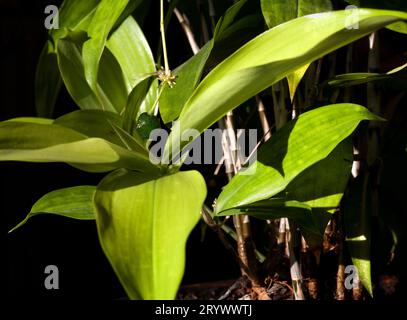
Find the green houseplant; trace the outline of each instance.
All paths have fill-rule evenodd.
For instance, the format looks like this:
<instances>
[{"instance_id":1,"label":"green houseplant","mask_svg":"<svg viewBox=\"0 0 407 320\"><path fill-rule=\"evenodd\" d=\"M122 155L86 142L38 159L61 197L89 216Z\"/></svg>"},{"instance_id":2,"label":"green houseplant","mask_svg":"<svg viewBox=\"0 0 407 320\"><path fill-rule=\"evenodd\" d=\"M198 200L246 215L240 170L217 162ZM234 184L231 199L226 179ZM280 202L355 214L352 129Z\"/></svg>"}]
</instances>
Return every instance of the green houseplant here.
<instances>
[{"instance_id":1,"label":"green houseplant","mask_svg":"<svg viewBox=\"0 0 407 320\"><path fill-rule=\"evenodd\" d=\"M0 123L0 161L65 162L83 171L108 173L98 186L81 186L53 191L41 198L21 225L30 217L42 213L57 214L76 219L95 219L101 245L130 299L174 299L184 272L186 240L203 213L207 221L216 224L225 216L233 216L236 223L245 215L263 219L288 218L297 224L309 242L321 236L332 213L339 204L346 188L352 162L352 148L348 138L363 120L379 121L384 120L362 106L349 103L329 104L304 113L286 124L282 123L276 134L258 148L256 161L245 171L236 174L219 195L213 211L204 206L207 190L204 178L198 171L181 170L181 163L164 163L151 155L149 133L159 126L155 116L159 116L171 132L163 151L163 156L172 159L188 147L193 139L174 145L176 138L192 127L200 134L250 98L288 77L291 99L308 66L314 61L381 28L407 19L406 12L371 9L358 9L356 18L357 28L348 29L346 23L349 13L345 10L306 15L327 10L322 7L304 9L304 16L284 17L278 21L266 20L271 29L262 33L213 66L212 70L205 74L212 53L243 25L239 15L248 3L243 0L230 7L216 25L213 36L198 53L172 72L169 68L165 38L165 24L178 1L171 1L166 20L161 0L161 25L164 69L158 68L142 30L131 14L141 7L143 0L119 0L83 1L65 0L60 10L60 29L52 31L39 60L36 83L38 118L15 118ZM56 119L50 119L59 90L63 84L80 109ZM370 266L366 259L355 260L366 289L371 293ZM242 269L256 286L260 283L251 271L250 261ZM272 2L262 1L263 15L276 9L268 6Z\"/></svg>"}]
</instances>

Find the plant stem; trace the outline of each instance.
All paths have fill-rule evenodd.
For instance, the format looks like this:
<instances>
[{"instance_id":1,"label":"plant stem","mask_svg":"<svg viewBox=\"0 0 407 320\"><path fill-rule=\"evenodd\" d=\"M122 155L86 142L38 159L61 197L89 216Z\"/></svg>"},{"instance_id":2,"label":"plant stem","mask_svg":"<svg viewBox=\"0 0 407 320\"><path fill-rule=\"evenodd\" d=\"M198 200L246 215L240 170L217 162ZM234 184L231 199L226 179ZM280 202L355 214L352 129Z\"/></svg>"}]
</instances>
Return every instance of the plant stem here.
<instances>
[{"instance_id":1,"label":"plant stem","mask_svg":"<svg viewBox=\"0 0 407 320\"><path fill-rule=\"evenodd\" d=\"M296 255L296 250L299 245L299 239L296 226L294 222L287 219L286 223L287 229L287 240L290 262L290 271L292 283L292 286L294 290L295 300L306 300L303 292L302 284L303 286L303 281L301 267Z\"/></svg>"},{"instance_id":2,"label":"plant stem","mask_svg":"<svg viewBox=\"0 0 407 320\"><path fill-rule=\"evenodd\" d=\"M198 53L200 49L197 43L193 32L186 16L182 13L176 8L174 8L174 12L178 20L182 27L187 38L194 55Z\"/></svg>"},{"instance_id":3,"label":"plant stem","mask_svg":"<svg viewBox=\"0 0 407 320\"><path fill-rule=\"evenodd\" d=\"M170 74L170 70L168 61L167 48L165 34L164 14L164 0L161 0L160 3L160 27L162 42L163 52L164 60L164 64L165 72L167 75Z\"/></svg>"},{"instance_id":4,"label":"plant stem","mask_svg":"<svg viewBox=\"0 0 407 320\"><path fill-rule=\"evenodd\" d=\"M266 141L270 139L271 137L271 132L270 127L265 111L265 107L262 101L258 95L257 94L256 99L258 107L258 111L261 124L263 131L264 137L264 141Z\"/></svg>"},{"instance_id":5,"label":"plant stem","mask_svg":"<svg viewBox=\"0 0 407 320\"><path fill-rule=\"evenodd\" d=\"M236 231L238 252L240 259L244 262L248 269L252 272L253 276L249 277L253 284L258 287L259 283L257 276L257 264L254 245L251 236L250 221L248 215L233 215L233 221ZM235 174L240 170L239 151L237 145L237 141L234 128L233 119L233 112L228 112L225 118L225 124L228 140L228 144L227 148L229 153L229 156L232 161L233 169L233 174ZM246 271L242 269L243 276Z\"/></svg>"},{"instance_id":6,"label":"plant stem","mask_svg":"<svg viewBox=\"0 0 407 320\"><path fill-rule=\"evenodd\" d=\"M338 267L336 283L336 299L339 300L345 300L345 289L344 285L345 279L345 268L344 245L344 233L342 221L341 212L339 212L338 217L337 225L338 229L337 231L338 237L338 248L339 252L338 263Z\"/></svg>"}]
</instances>

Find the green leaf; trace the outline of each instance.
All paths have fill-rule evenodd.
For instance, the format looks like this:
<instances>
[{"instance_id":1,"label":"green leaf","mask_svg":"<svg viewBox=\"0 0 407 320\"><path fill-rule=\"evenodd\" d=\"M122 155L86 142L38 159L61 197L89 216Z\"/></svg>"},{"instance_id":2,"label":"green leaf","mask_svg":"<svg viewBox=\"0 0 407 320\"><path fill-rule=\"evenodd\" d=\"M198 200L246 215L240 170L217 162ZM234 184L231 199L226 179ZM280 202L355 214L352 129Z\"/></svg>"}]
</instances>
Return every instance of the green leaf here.
<instances>
[{"instance_id":1,"label":"green leaf","mask_svg":"<svg viewBox=\"0 0 407 320\"><path fill-rule=\"evenodd\" d=\"M84 73L83 61L81 55L82 45L86 39L85 33L78 33L70 32L68 36L59 40L58 45L58 62L62 77L66 87L75 102L83 109L100 109L106 111L119 112L124 108L127 98L127 92L120 67L111 53L106 49L103 54L100 64L99 83L95 91L87 84Z\"/></svg>"},{"instance_id":2,"label":"green leaf","mask_svg":"<svg viewBox=\"0 0 407 320\"><path fill-rule=\"evenodd\" d=\"M407 63L384 74L374 73L351 73L339 75L335 76L332 80L328 81L328 84L332 86L346 87L356 85L364 84L370 82L378 82L386 86L391 86L396 87L402 90L407 90Z\"/></svg>"},{"instance_id":3,"label":"green leaf","mask_svg":"<svg viewBox=\"0 0 407 320\"><path fill-rule=\"evenodd\" d=\"M139 83L138 83L129 96L126 105L124 112L123 119L123 129L132 135L134 131L135 120L138 118L137 116L139 113L142 104L146 97L146 95L152 83L152 78L150 76L145 79Z\"/></svg>"},{"instance_id":4,"label":"green leaf","mask_svg":"<svg viewBox=\"0 0 407 320\"><path fill-rule=\"evenodd\" d=\"M306 238L312 237L321 240L327 224L330 219L334 209L338 207L348 182L351 170L352 162L352 145L349 138L341 143L324 159L316 163L305 170L290 182L284 191L278 194L273 198L256 202L230 209L220 212L220 215L246 214L263 219L273 219L285 217L292 219L302 228Z\"/></svg>"},{"instance_id":5,"label":"green leaf","mask_svg":"<svg viewBox=\"0 0 407 320\"><path fill-rule=\"evenodd\" d=\"M88 26L92 19L97 7L101 0L89 0L85 1L81 0L64 0L59 10L59 29L53 29L49 32L52 38L55 45L57 45L58 40L66 36L66 30L77 31L86 31Z\"/></svg>"},{"instance_id":6,"label":"green leaf","mask_svg":"<svg viewBox=\"0 0 407 320\"><path fill-rule=\"evenodd\" d=\"M370 245L370 229L371 211L372 209L371 204L372 200L371 196L372 192L369 183L369 179L368 174L357 178L353 185L351 187L344 201L343 209L345 233L346 237L346 243L354 265L356 266L360 280L371 296L373 294L371 279Z\"/></svg>"},{"instance_id":7,"label":"green leaf","mask_svg":"<svg viewBox=\"0 0 407 320\"><path fill-rule=\"evenodd\" d=\"M84 43L82 52L84 64L85 77L90 87L95 91L97 90L98 76L99 62L102 56L108 35L123 11L129 3L129 0L102 0L98 6L88 28L87 32L90 39Z\"/></svg>"},{"instance_id":8,"label":"green leaf","mask_svg":"<svg viewBox=\"0 0 407 320\"><path fill-rule=\"evenodd\" d=\"M218 213L224 210L248 204L267 199L283 191L291 181L309 167L328 156L340 142L351 134L362 120L380 120L380 118L371 113L364 107L352 104L337 104L323 107L307 112L283 127L266 143L259 149L257 161L250 166L245 172L238 173L223 190L218 199L215 212Z\"/></svg>"},{"instance_id":9,"label":"green leaf","mask_svg":"<svg viewBox=\"0 0 407 320\"><path fill-rule=\"evenodd\" d=\"M53 44L49 41L47 41L41 53L36 71L35 80L35 103L38 116L43 117L52 117L53 112L57 97L59 93L62 83L60 72L58 66L57 56L54 51Z\"/></svg>"},{"instance_id":10,"label":"green leaf","mask_svg":"<svg viewBox=\"0 0 407 320\"><path fill-rule=\"evenodd\" d=\"M330 11L333 9L331 0L318 0L314 1L304 0L261 0L261 6L264 18L269 28L272 28L280 24L305 15ZM287 76L291 101L293 101L296 90L301 80L309 67L308 63L291 74Z\"/></svg>"},{"instance_id":11,"label":"green leaf","mask_svg":"<svg viewBox=\"0 0 407 320\"><path fill-rule=\"evenodd\" d=\"M88 137L98 137L113 143L122 147L129 148L142 154L147 155L147 151L135 142L131 143L126 139L124 139L122 134L117 132L113 125L120 127L122 120L118 114L99 110L78 110L63 116L55 120L54 124L60 125L72 129L85 135ZM128 147L130 143L131 147Z\"/></svg>"},{"instance_id":12,"label":"green leaf","mask_svg":"<svg viewBox=\"0 0 407 320\"><path fill-rule=\"evenodd\" d=\"M305 170L289 183L287 187L284 191L284 198L288 200L296 200L308 205L312 208L316 208L325 209L325 213L333 213L333 209L337 208L340 202L348 182L351 172L353 157L351 138L342 142L324 159L316 163Z\"/></svg>"},{"instance_id":13,"label":"green leaf","mask_svg":"<svg viewBox=\"0 0 407 320\"><path fill-rule=\"evenodd\" d=\"M310 64L306 64L287 76L288 85L289 87L290 97L291 103L294 99L294 96L299 84L304 76Z\"/></svg>"},{"instance_id":14,"label":"green leaf","mask_svg":"<svg viewBox=\"0 0 407 320\"><path fill-rule=\"evenodd\" d=\"M207 63L207 66L210 70L244 44L255 37L260 33L264 31L264 20L261 14L258 1L252 1L242 0L235 3L234 5L227 9L223 16L219 19L214 32L214 40L215 44Z\"/></svg>"},{"instance_id":15,"label":"green leaf","mask_svg":"<svg viewBox=\"0 0 407 320\"><path fill-rule=\"evenodd\" d=\"M127 168L133 170L155 173L159 169L151 163L148 155L132 152L112 143L100 138L89 138L73 130L58 125L50 124L52 125L24 122L9 121L0 123L0 161L56 162L66 162L82 170L92 172L105 172L120 168Z\"/></svg>"},{"instance_id":16,"label":"green leaf","mask_svg":"<svg viewBox=\"0 0 407 320\"><path fill-rule=\"evenodd\" d=\"M37 66L35 80L35 101L37 114L42 117L52 117L53 112L56 100L60 90L62 82L56 54L58 40L66 35L68 29L73 31L86 30L87 25L90 21L100 0L90 0L86 1L76 0L65 0L59 9L59 29L53 29L49 32L50 38L45 44L40 56Z\"/></svg>"},{"instance_id":17,"label":"green leaf","mask_svg":"<svg viewBox=\"0 0 407 320\"><path fill-rule=\"evenodd\" d=\"M344 21L349 13L345 11L339 11L324 13L297 18L265 32L254 39L240 49L209 73L196 89L185 105L177 123L173 126L171 136L178 137L188 129L193 128L200 132L209 127L229 111L245 101L288 75L302 66L313 61L386 25L407 18L407 13L402 12L367 9L360 9L358 13L359 29L345 29ZM170 137L166 146L166 156L170 154L172 137ZM181 148L188 143L182 142Z\"/></svg>"},{"instance_id":18,"label":"green leaf","mask_svg":"<svg viewBox=\"0 0 407 320\"><path fill-rule=\"evenodd\" d=\"M183 276L185 261L185 245L190 233L200 219L200 213L206 194L206 187L203 177L196 171L179 172L171 175L158 178L130 172L123 170L119 170L106 177L100 184L97 189L94 200L97 214L96 218L100 241L103 249L128 295L132 299L174 299Z\"/></svg>"},{"instance_id":19,"label":"green leaf","mask_svg":"<svg viewBox=\"0 0 407 320\"><path fill-rule=\"evenodd\" d=\"M42 214L51 214L63 216L74 219L83 220L95 220L95 215L93 203L93 197L97 187L91 186L77 186L53 191L45 195L34 204L30 212L25 219L8 232L10 233L22 226L32 217Z\"/></svg>"},{"instance_id":20,"label":"green leaf","mask_svg":"<svg viewBox=\"0 0 407 320\"><path fill-rule=\"evenodd\" d=\"M201 79L202 73L213 47L213 40L211 40L194 56L179 67L174 70L174 75L177 75L176 85L172 88L165 86L162 92L159 102L159 110L164 123L168 123L176 119L181 112L183 107Z\"/></svg>"},{"instance_id":21,"label":"green leaf","mask_svg":"<svg viewBox=\"0 0 407 320\"><path fill-rule=\"evenodd\" d=\"M330 11L333 9L332 4L330 0L315 0L311 1L307 0L261 0L261 7L263 15L267 24L270 29L280 24L299 17L310 14Z\"/></svg>"},{"instance_id":22,"label":"green leaf","mask_svg":"<svg viewBox=\"0 0 407 320\"><path fill-rule=\"evenodd\" d=\"M147 75L154 73L156 70L154 59L148 43L141 29L133 17L129 16L112 34L107 42L107 47L115 57L119 64L123 73L128 93L130 93L136 86L138 84L145 79ZM139 114L145 112L151 112L154 104L157 98L157 81L154 81L143 104L141 105Z\"/></svg>"},{"instance_id":23,"label":"green leaf","mask_svg":"<svg viewBox=\"0 0 407 320\"><path fill-rule=\"evenodd\" d=\"M403 22L397 22L399 23L395 23L388 26L387 29L400 33L407 34L407 23Z\"/></svg>"},{"instance_id":24,"label":"green leaf","mask_svg":"<svg viewBox=\"0 0 407 320\"><path fill-rule=\"evenodd\" d=\"M214 38L204 45L198 53L183 64L174 70L174 74L177 76L176 85L172 88L165 86L160 97L160 114L164 123L168 123L178 118L185 104L197 86L202 76L205 67L213 51L218 51L222 50L223 42L227 42L228 49L231 45L231 36L234 32L239 33L239 39L242 39L242 31L249 28L253 25L249 23L242 25L242 22L247 22L246 19L252 17L245 17L239 20L239 16L248 6L247 0L241 0L229 8L220 19L216 26L214 33ZM215 52L215 55L220 54Z\"/></svg>"},{"instance_id":25,"label":"green leaf","mask_svg":"<svg viewBox=\"0 0 407 320\"><path fill-rule=\"evenodd\" d=\"M228 28L232 26L241 11L245 7L248 2L247 0L241 0L237 2L234 5L227 9L227 10L224 15L220 18L216 26L214 33L214 37L216 41L220 40L220 39L227 30Z\"/></svg>"},{"instance_id":26,"label":"green leaf","mask_svg":"<svg viewBox=\"0 0 407 320\"><path fill-rule=\"evenodd\" d=\"M384 1L370 0L345 0L350 4L355 5L359 7L374 8L379 9L394 10L403 11L407 11L407 4L405 0L388 0ZM407 34L407 23L403 22L398 22L390 25L386 27L386 28L396 32Z\"/></svg>"}]
</instances>

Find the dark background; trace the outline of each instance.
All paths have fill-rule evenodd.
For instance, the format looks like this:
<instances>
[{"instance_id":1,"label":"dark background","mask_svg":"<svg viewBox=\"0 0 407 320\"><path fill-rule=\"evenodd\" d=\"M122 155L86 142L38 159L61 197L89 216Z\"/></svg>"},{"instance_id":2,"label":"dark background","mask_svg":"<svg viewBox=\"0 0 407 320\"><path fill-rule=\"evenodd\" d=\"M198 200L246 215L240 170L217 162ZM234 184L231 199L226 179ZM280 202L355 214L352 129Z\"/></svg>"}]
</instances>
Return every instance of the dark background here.
<instances>
[{"instance_id":1,"label":"dark background","mask_svg":"<svg viewBox=\"0 0 407 320\"><path fill-rule=\"evenodd\" d=\"M78 221L56 216L44 215L33 218L25 226L10 234L6 233L25 217L36 200L48 192L56 189L78 185L96 185L103 176L81 172L64 164L38 164L2 162L0 166L0 210L4 224L2 231L6 238L6 253L7 277L6 296L17 297L80 297L86 298L101 297L117 299L126 296L102 251L98 242L96 227L94 221ZM44 26L45 7L50 4L59 6L63 1L26 0L14 1L0 0L0 15L1 31L0 44L1 52L0 121L20 116L35 116L34 93L34 83L36 64L47 37L47 31ZM185 284L238 278L239 271L231 256L226 252L212 231L207 230L205 242L201 242L201 229L198 225L188 242L186 274L184 280ZM154 54L156 52L159 27L159 9L151 6L144 28ZM169 51L175 52L177 57L188 57L191 53L183 37L178 37L183 33L177 23L171 23L169 27L174 29L173 36L168 39ZM44 286L45 275L44 270L47 265L55 265L59 268L60 290L46 290ZM58 99L55 116L75 110L75 105L64 89ZM172 60L172 65L179 65L182 61Z\"/></svg>"}]
</instances>

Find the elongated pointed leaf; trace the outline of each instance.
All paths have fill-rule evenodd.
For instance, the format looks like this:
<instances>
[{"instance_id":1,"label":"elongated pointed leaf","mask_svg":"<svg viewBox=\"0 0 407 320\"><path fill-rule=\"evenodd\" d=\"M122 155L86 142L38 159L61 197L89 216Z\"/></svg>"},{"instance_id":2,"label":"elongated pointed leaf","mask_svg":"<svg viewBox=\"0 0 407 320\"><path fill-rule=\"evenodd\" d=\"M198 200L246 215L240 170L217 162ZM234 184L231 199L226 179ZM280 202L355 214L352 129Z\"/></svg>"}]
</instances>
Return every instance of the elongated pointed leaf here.
<instances>
[{"instance_id":1,"label":"elongated pointed leaf","mask_svg":"<svg viewBox=\"0 0 407 320\"><path fill-rule=\"evenodd\" d=\"M40 198L33 206L30 212L24 220L11 230L8 232L12 232L26 223L32 217L42 214L52 214L80 220L95 220L95 215L93 201L93 197L96 190L96 186L79 186L75 187L67 188L53 191Z\"/></svg>"},{"instance_id":2,"label":"elongated pointed leaf","mask_svg":"<svg viewBox=\"0 0 407 320\"><path fill-rule=\"evenodd\" d=\"M57 125L49 125L25 122L7 121L0 124L0 161L56 162L65 162L85 171L94 172L104 172L113 170L119 168L126 168L139 171L148 172L155 172L159 169L151 163L147 155L132 152L112 143L100 138L89 138L73 130Z\"/></svg>"},{"instance_id":3,"label":"elongated pointed leaf","mask_svg":"<svg viewBox=\"0 0 407 320\"><path fill-rule=\"evenodd\" d=\"M101 0L89 0L85 1L81 0L64 0L59 10L59 28L50 30L50 34L55 44L57 44L58 40L66 35L66 30L77 31L86 31L88 26L92 19L97 7Z\"/></svg>"},{"instance_id":4,"label":"elongated pointed leaf","mask_svg":"<svg viewBox=\"0 0 407 320\"><path fill-rule=\"evenodd\" d=\"M85 30L93 15L100 0L90 0L86 1L76 0L65 0L59 9L59 28L50 30L50 35L51 39L47 41L40 56L36 71L35 84L35 101L37 114L41 117L52 117L55 103L61 87L62 81L58 65L57 57L56 53L58 40L66 35L68 29L74 31Z\"/></svg>"},{"instance_id":5,"label":"elongated pointed leaf","mask_svg":"<svg viewBox=\"0 0 407 320\"><path fill-rule=\"evenodd\" d=\"M314 1L298 0L290 0L286 1L282 0L261 0L261 6L264 18L270 29L280 24L305 15L329 11L333 10L331 0L318 0ZM287 76L291 101L293 101L296 90L310 64L306 64L294 72Z\"/></svg>"},{"instance_id":6,"label":"elongated pointed leaf","mask_svg":"<svg viewBox=\"0 0 407 320\"><path fill-rule=\"evenodd\" d=\"M241 48L213 70L201 83L187 102L171 135L177 137L187 129L193 128L200 132L207 128L232 109L304 65L313 61L338 48L358 39L384 26L397 21L407 19L407 13L402 12L365 9L359 9L358 13L359 29L346 29L346 22L349 12L341 11L323 13L301 17L278 26L260 35ZM170 154L172 137L166 147L166 154ZM188 142L182 142L181 146L185 146Z\"/></svg>"},{"instance_id":7,"label":"elongated pointed leaf","mask_svg":"<svg viewBox=\"0 0 407 320\"><path fill-rule=\"evenodd\" d=\"M177 76L176 85L171 88L167 86L164 88L160 98L159 111L164 123L168 123L176 119L181 112L183 107L201 79L202 73L213 47L213 40L211 40L194 56L178 68L174 70L174 74Z\"/></svg>"},{"instance_id":8,"label":"elongated pointed leaf","mask_svg":"<svg viewBox=\"0 0 407 320\"><path fill-rule=\"evenodd\" d=\"M293 102L295 93L300 83L306 72L309 67L310 64L306 64L287 76L288 88L289 86L290 98Z\"/></svg>"},{"instance_id":9,"label":"elongated pointed leaf","mask_svg":"<svg viewBox=\"0 0 407 320\"><path fill-rule=\"evenodd\" d=\"M84 74L84 67L81 52L82 45L86 39L85 33L70 33L67 37L60 39L58 43L58 62L62 77L69 93L80 108L85 109L100 109L106 111L119 112L124 108L127 98L127 92L120 67L111 53L107 49L104 53L100 64L99 83L94 91L87 83Z\"/></svg>"},{"instance_id":10,"label":"elongated pointed leaf","mask_svg":"<svg viewBox=\"0 0 407 320\"><path fill-rule=\"evenodd\" d=\"M247 0L240 0L228 9L225 13L219 20L217 24L214 32L215 36L215 39L218 40L235 21L239 13L244 7L248 2Z\"/></svg>"},{"instance_id":11,"label":"elongated pointed leaf","mask_svg":"<svg viewBox=\"0 0 407 320\"><path fill-rule=\"evenodd\" d=\"M402 0L388 0L384 1L370 0L345 0L350 4L360 7L372 8L381 9L392 10L407 11L407 5L406 1ZM407 22L398 22L390 25L386 27L386 28L396 32L407 34Z\"/></svg>"},{"instance_id":12,"label":"elongated pointed leaf","mask_svg":"<svg viewBox=\"0 0 407 320\"><path fill-rule=\"evenodd\" d=\"M112 34L109 38L106 45L115 57L121 67L125 81L128 94L148 75L155 72L156 70L154 59L151 50L143 32L134 18L129 16ZM157 98L157 81L154 81L145 100L141 106L138 114L145 112L151 112L154 104Z\"/></svg>"},{"instance_id":13,"label":"elongated pointed leaf","mask_svg":"<svg viewBox=\"0 0 407 320\"><path fill-rule=\"evenodd\" d=\"M291 181L283 193L286 200L295 200L300 201L308 205L312 208L319 208L326 209L326 212L333 213L333 209L337 208L347 185L351 172L353 157L352 144L349 138L342 142L324 159L316 163L304 171Z\"/></svg>"},{"instance_id":14,"label":"elongated pointed leaf","mask_svg":"<svg viewBox=\"0 0 407 320\"><path fill-rule=\"evenodd\" d=\"M316 0L312 1L304 0L261 0L261 6L263 15L267 24L270 29L280 24L299 17L310 14L330 11L333 9L332 4L330 0Z\"/></svg>"},{"instance_id":15,"label":"elongated pointed leaf","mask_svg":"<svg viewBox=\"0 0 407 320\"><path fill-rule=\"evenodd\" d=\"M97 90L99 62L102 56L108 35L118 19L119 18L129 2L129 0L102 0L98 6L87 31L90 39L85 42L83 48L83 59L84 63L85 77L89 85L93 90Z\"/></svg>"},{"instance_id":16,"label":"elongated pointed leaf","mask_svg":"<svg viewBox=\"0 0 407 320\"><path fill-rule=\"evenodd\" d=\"M211 69L221 62L232 53L246 43L255 37L260 33L264 31L264 20L261 14L260 5L258 1L246 1L240 0L230 7L219 20L216 26L213 39L215 44L206 66Z\"/></svg>"},{"instance_id":17,"label":"elongated pointed leaf","mask_svg":"<svg viewBox=\"0 0 407 320\"><path fill-rule=\"evenodd\" d=\"M369 176L360 176L351 187L348 195L344 201L343 209L346 243L354 265L356 266L360 280L370 295L373 295L371 276L370 248L371 234L370 228L372 197L371 199L372 192L369 183Z\"/></svg>"},{"instance_id":18,"label":"elongated pointed leaf","mask_svg":"<svg viewBox=\"0 0 407 320\"><path fill-rule=\"evenodd\" d=\"M53 123L59 125L72 129L85 135L88 137L96 137L101 138L124 148L135 151L141 154L147 155L147 150L136 143L136 141L130 141L132 138L124 139L122 133L117 131L114 126L119 127L121 126L122 118L117 114L99 110L78 110L63 116L55 120Z\"/></svg>"},{"instance_id":19,"label":"elongated pointed leaf","mask_svg":"<svg viewBox=\"0 0 407 320\"><path fill-rule=\"evenodd\" d=\"M306 169L329 155L339 143L351 134L362 120L379 120L380 118L371 113L364 107L352 104L338 104L319 108L305 113L295 120L290 122L281 129L259 150L257 161L248 168L248 172L237 174L224 189L218 198L216 208L217 213L227 209L240 206L267 199L284 190L291 181Z\"/></svg>"},{"instance_id":20,"label":"elongated pointed leaf","mask_svg":"<svg viewBox=\"0 0 407 320\"><path fill-rule=\"evenodd\" d=\"M392 86L398 88L402 90L407 90L407 64L403 65L383 74L375 73L351 73L339 75L336 76L328 82L329 85L334 86L344 87L363 84L376 81L385 86Z\"/></svg>"},{"instance_id":21,"label":"elongated pointed leaf","mask_svg":"<svg viewBox=\"0 0 407 320\"><path fill-rule=\"evenodd\" d=\"M138 118L137 116L140 112L142 104L145 99L150 87L152 83L152 78L150 76L145 79L136 85L136 86L132 91L128 98L124 112L123 117L123 129L132 135L134 131L135 122Z\"/></svg>"},{"instance_id":22,"label":"elongated pointed leaf","mask_svg":"<svg viewBox=\"0 0 407 320\"><path fill-rule=\"evenodd\" d=\"M51 42L47 41L41 53L36 71L35 82L35 102L37 115L41 117L52 117L54 106L62 84L62 80L58 66L57 56Z\"/></svg>"},{"instance_id":23,"label":"elongated pointed leaf","mask_svg":"<svg viewBox=\"0 0 407 320\"><path fill-rule=\"evenodd\" d=\"M246 214L263 219L274 219L284 217L294 220L301 228L305 233L306 238L312 236L315 240L317 236L321 241L327 224L330 219L334 209L338 207L346 187L350 175L352 162L352 147L349 138L341 143L333 150L329 156L313 165L305 170L289 183L285 190L277 195L273 198L253 203L222 211L220 215Z\"/></svg>"},{"instance_id":24,"label":"elongated pointed leaf","mask_svg":"<svg viewBox=\"0 0 407 320\"><path fill-rule=\"evenodd\" d=\"M206 186L203 178L197 171L180 172L167 176L156 178L120 170L106 177L98 187L94 198L97 215L97 224L100 242L105 253L127 293L131 299L174 299L183 275L185 260L185 247L188 236L199 220L201 210L206 194Z\"/></svg>"},{"instance_id":25,"label":"elongated pointed leaf","mask_svg":"<svg viewBox=\"0 0 407 320\"><path fill-rule=\"evenodd\" d=\"M248 5L247 0L241 0L229 8L219 20L214 31L214 38L204 45L198 53L176 69L175 68L174 73L177 77L176 85L172 88L167 86L164 88L160 98L160 113L164 123L168 123L178 118L185 104L197 86L200 80L205 67L214 49L215 55L220 54L215 52L222 50L223 42L227 43L228 49L231 45L230 36L234 32L239 33L239 37L242 38L242 31L247 29L252 26L251 21L246 24L240 22L245 22L247 18L251 18L251 16L238 20L239 15Z\"/></svg>"}]
</instances>

